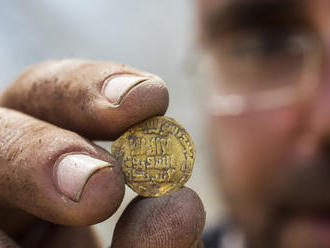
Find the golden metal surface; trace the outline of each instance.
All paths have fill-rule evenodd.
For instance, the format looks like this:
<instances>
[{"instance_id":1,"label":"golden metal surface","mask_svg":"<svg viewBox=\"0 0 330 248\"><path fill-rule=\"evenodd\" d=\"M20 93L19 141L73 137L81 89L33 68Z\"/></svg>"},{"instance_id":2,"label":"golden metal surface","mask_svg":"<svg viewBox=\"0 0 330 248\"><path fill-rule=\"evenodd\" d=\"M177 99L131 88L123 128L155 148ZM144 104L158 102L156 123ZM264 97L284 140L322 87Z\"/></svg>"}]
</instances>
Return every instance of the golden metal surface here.
<instances>
[{"instance_id":1,"label":"golden metal surface","mask_svg":"<svg viewBox=\"0 0 330 248\"><path fill-rule=\"evenodd\" d=\"M127 185L137 193L142 196L149 197L157 197L177 190L187 182L191 175L195 157L195 148L191 138L187 132L178 122L171 118L167 117L154 117L132 127L113 143L111 148L112 153L121 164Z\"/></svg>"}]
</instances>

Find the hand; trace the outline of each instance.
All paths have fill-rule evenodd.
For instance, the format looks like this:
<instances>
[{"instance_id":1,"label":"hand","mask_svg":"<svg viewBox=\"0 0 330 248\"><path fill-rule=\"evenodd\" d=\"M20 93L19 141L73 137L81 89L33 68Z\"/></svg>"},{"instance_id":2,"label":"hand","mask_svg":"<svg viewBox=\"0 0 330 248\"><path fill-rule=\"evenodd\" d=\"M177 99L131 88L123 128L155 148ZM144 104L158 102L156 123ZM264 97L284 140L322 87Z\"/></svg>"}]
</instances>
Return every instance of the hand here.
<instances>
[{"instance_id":1,"label":"hand","mask_svg":"<svg viewBox=\"0 0 330 248\"><path fill-rule=\"evenodd\" d=\"M65 60L48 62L28 68L0 97L0 228L0 248L15 247L14 241L24 247L100 247L96 238L87 226L107 219L117 210L123 198L124 192L124 180L119 165L109 153L86 139L114 140L132 125L151 116L164 114L168 105L168 92L164 83L159 77L128 66L110 62L98 62L82 60ZM186 187L174 193L160 198L135 198L129 205L119 220L114 233L112 247L153 247L162 248L179 247L188 248L201 246L200 238L206 216L198 195Z\"/></svg>"}]
</instances>

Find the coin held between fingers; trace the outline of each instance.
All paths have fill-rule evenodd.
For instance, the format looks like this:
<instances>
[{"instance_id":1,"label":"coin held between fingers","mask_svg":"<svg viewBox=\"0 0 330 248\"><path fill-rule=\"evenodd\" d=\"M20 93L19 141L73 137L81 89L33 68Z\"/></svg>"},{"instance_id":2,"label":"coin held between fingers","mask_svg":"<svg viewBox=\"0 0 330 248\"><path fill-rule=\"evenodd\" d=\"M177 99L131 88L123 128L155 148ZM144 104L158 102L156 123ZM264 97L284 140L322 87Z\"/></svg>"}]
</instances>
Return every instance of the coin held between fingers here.
<instances>
[{"instance_id":1,"label":"coin held between fingers","mask_svg":"<svg viewBox=\"0 0 330 248\"><path fill-rule=\"evenodd\" d=\"M191 175L194 163L196 153L194 144L190 136L180 123L171 118L158 116L146 120L132 127L113 143L111 149L113 155L121 165L125 178L126 184L138 194L145 197L158 197L176 191L180 188L187 182Z\"/></svg>"}]
</instances>

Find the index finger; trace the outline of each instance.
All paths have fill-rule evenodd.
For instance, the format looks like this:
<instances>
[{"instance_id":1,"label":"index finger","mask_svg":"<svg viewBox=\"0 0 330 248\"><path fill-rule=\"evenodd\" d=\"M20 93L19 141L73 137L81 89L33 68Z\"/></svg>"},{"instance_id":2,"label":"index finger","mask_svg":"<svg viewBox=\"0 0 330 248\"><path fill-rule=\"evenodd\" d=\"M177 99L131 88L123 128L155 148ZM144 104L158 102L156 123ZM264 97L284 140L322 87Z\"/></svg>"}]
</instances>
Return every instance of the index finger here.
<instances>
[{"instance_id":1,"label":"index finger","mask_svg":"<svg viewBox=\"0 0 330 248\"><path fill-rule=\"evenodd\" d=\"M130 126L151 116L162 115L166 112L169 100L167 88L163 80L152 74L141 71L132 67L112 62L100 62L85 60L62 60L60 61L49 61L29 68L20 75L4 92L0 101L0 106L15 109L56 125L70 130L92 139L115 139Z\"/></svg>"}]
</instances>

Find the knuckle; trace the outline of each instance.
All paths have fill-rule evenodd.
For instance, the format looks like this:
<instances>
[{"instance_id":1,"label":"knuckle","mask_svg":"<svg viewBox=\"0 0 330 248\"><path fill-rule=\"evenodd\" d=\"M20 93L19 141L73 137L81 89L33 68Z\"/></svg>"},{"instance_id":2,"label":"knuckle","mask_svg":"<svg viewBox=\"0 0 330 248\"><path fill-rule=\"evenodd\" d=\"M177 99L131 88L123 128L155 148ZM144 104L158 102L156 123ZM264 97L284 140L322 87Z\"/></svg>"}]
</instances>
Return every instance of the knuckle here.
<instances>
[{"instance_id":1,"label":"knuckle","mask_svg":"<svg viewBox=\"0 0 330 248\"><path fill-rule=\"evenodd\" d=\"M47 124L31 118L27 118L24 122L16 121L18 122L13 121L10 117L3 117L0 111L0 155L5 158L9 162L13 162L24 152L27 147L31 147L41 141L41 137L49 130L49 126Z\"/></svg>"}]
</instances>

